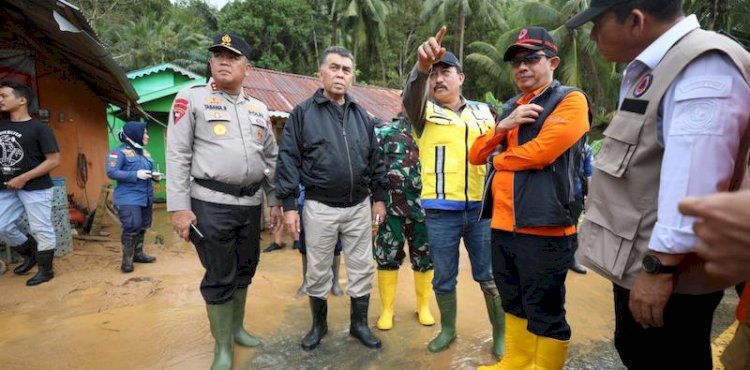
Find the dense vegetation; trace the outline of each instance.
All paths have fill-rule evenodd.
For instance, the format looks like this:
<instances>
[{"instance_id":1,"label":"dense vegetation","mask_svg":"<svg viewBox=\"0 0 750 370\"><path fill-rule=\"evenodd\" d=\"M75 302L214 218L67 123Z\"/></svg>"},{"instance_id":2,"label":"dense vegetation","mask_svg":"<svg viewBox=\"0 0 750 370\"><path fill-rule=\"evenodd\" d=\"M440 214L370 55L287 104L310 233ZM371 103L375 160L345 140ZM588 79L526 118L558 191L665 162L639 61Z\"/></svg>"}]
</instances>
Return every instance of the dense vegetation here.
<instances>
[{"instance_id":1,"label":"dense vegetation","mask_svg":"<svg viewBox=\"0 0 750 370\"><path fill-rule=\"evenodd\" d=\"M530 25L541 25L550 30L560 44L562 63L556 77L565 83L583 87L594 103L597 123L606 122L616 100L621 68L600 59L588 38L590 24L573 32L562 25L570 17L588 5L589 0L541 0L535 1L479 0L234 0L221 9L215 9L198 0L73 0L89 18L101 39L124 69L131 70L166 62L178 64L199 73L205 73L207 54L205 50L215 33L229 31L245 37L253 49L252 64L258 67L308 75L316 74L317 57L324 48L333 44L344 45L354 52L357 60L357 82L399 88L414 64L416 47L442 24L449 26L444 44L463 59L467 76L464 92L467 97L491 102L505 99L515 94L507 64L502 62L502 54L517 28ZM705 28L724 30L750 45L750 0L684 0L685 12L697 14Z\"/></svg>"}]
</instances>

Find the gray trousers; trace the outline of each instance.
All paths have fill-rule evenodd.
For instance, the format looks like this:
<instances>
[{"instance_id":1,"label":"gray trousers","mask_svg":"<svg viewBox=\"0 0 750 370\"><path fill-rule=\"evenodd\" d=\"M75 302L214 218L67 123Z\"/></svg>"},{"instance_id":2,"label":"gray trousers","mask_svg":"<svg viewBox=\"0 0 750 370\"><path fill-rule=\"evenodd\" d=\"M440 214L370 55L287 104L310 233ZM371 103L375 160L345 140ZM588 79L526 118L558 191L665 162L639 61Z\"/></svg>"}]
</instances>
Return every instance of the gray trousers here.
<instances>
[{"instance_id":1,"label":"gray trousers","mask_svg":"<svg viewBox=\"0 0 750 370\"><path fill-rule=\"evenodd\" d=\"M313 200L305 200L302 216L305 230L305 241L307 249L307 291L310 296L325 299L331 290L333 274L331 268L336 242L340 238L342 244L348 280L347 294L352 297L357 298L370 294L375 270L372 251L371 206L369 197L362 202L351 207L331 207Z\"/></svg>"}]
</instances>

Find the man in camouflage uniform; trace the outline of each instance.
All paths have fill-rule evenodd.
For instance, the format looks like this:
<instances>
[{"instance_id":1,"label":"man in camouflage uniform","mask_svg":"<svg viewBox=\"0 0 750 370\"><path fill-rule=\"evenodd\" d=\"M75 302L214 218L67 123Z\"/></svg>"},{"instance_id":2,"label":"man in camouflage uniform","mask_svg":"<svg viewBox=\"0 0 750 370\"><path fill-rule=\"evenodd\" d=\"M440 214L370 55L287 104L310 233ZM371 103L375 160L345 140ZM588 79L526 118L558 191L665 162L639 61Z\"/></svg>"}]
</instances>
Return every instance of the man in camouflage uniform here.
<instances>
[{"instance_id":1,"label":"man in camouflage uniform","mask_svg":"<svg viewBox=\"0 0 750 370\"><path fill-rule=\"evenodd\" d=\"M428 245L424 211L421 206L420 194L422 189L419 150L412 136L411 127L401 114L395 120L376 129L376 135L381 153L388 171L387 176L389 187L386 198L386 218L384 223L379 227L373 253L378 266L378 278L381 301L381 314L376 326L382 330L389 330L393 327L394 302L398 270L405 256L403 243L408 239L417 299L417 311L420 323L424 325L433 325L435 321L429 309L429 297L432 290L433 264Z\"/></svg>"}]
</instances>

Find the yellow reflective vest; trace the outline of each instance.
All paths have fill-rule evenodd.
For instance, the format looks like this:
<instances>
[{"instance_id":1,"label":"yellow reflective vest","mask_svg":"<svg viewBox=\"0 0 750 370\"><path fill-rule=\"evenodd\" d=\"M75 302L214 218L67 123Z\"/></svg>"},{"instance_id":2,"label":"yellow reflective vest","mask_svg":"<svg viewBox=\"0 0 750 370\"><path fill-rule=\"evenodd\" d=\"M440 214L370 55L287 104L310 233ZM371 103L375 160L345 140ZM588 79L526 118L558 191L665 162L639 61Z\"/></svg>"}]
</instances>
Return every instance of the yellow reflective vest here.
<instances>
[{"instance_id":1,"label":"yellow reflective vest","mask_svg":"<svg viewBox=\"0 0 750 370\"><path fill-rule=\"evenodd\" d=\"M425 125L421 136L414 135L420 151L420 160L422 164L422 175L423 187L421 195L423 207L427 209L462 210L468 206L468 202L480 202L487 170L486 165L472 166L468 160L468 153L475 139L491 128L495 121L487 104L469 101L460 114L428 101L425 108Z\"/></svg>"}]
</instances>

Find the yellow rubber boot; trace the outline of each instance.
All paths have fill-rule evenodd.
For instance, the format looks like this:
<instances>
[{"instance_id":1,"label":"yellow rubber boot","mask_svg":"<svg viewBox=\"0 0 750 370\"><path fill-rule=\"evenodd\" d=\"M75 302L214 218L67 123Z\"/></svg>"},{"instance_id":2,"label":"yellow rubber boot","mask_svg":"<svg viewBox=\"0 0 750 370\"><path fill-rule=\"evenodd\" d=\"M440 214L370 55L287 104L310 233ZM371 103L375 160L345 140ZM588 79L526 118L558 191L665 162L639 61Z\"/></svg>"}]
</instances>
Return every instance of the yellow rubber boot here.
<instances>
[{"instance_id":1,"label":"yellow rubber boot","mask_svg":"<svg viewBox=\"0 0 750 370\"><path fill-rule=\"evenodd\" d=\"M569 340L564 341L542 336L536 336L537 343L533 370L562 370L566 359L569 342Z\"/></svg>"},{"instance_id":2,"label":"yellow rubber boot","mask_svg":"<svg viewBox=\"0 0 750 370\"><path fill-rule=\"evenodd\" d=\"M435 320L430 311L429 302L432 291L432 282L434 271L429 269L428 271L422 272L414 271L414 282L416 297L416 306L418 317L420 324L427 326L435 325Z\"/></svg>"},{"instance_id":3,"label":"yellow rubber boot","mask_svg":"<svg viewBox=\"0 0 750 370\"><path fill-rule=\"evenodd\" d=\"M511 314L505 313L505 352L504 356L500 361L493 365L481 366L476 369L480 370L530 370L534 362L534 350L537 340L535 335L527 331L527 320Z\"/></svg>"},{"instance_id":4,"label":"yellow rubber boot","mask_svg":"<svg viewBox=\"0 0 750 370\"><path fill-rule=\"evenodd\" d=\"M393 328L394 305L398 275L398 270L378 270L378 281L381 303L381 313L377 323L378 330L389 330Z\"/></svg>"}]
</instances>

